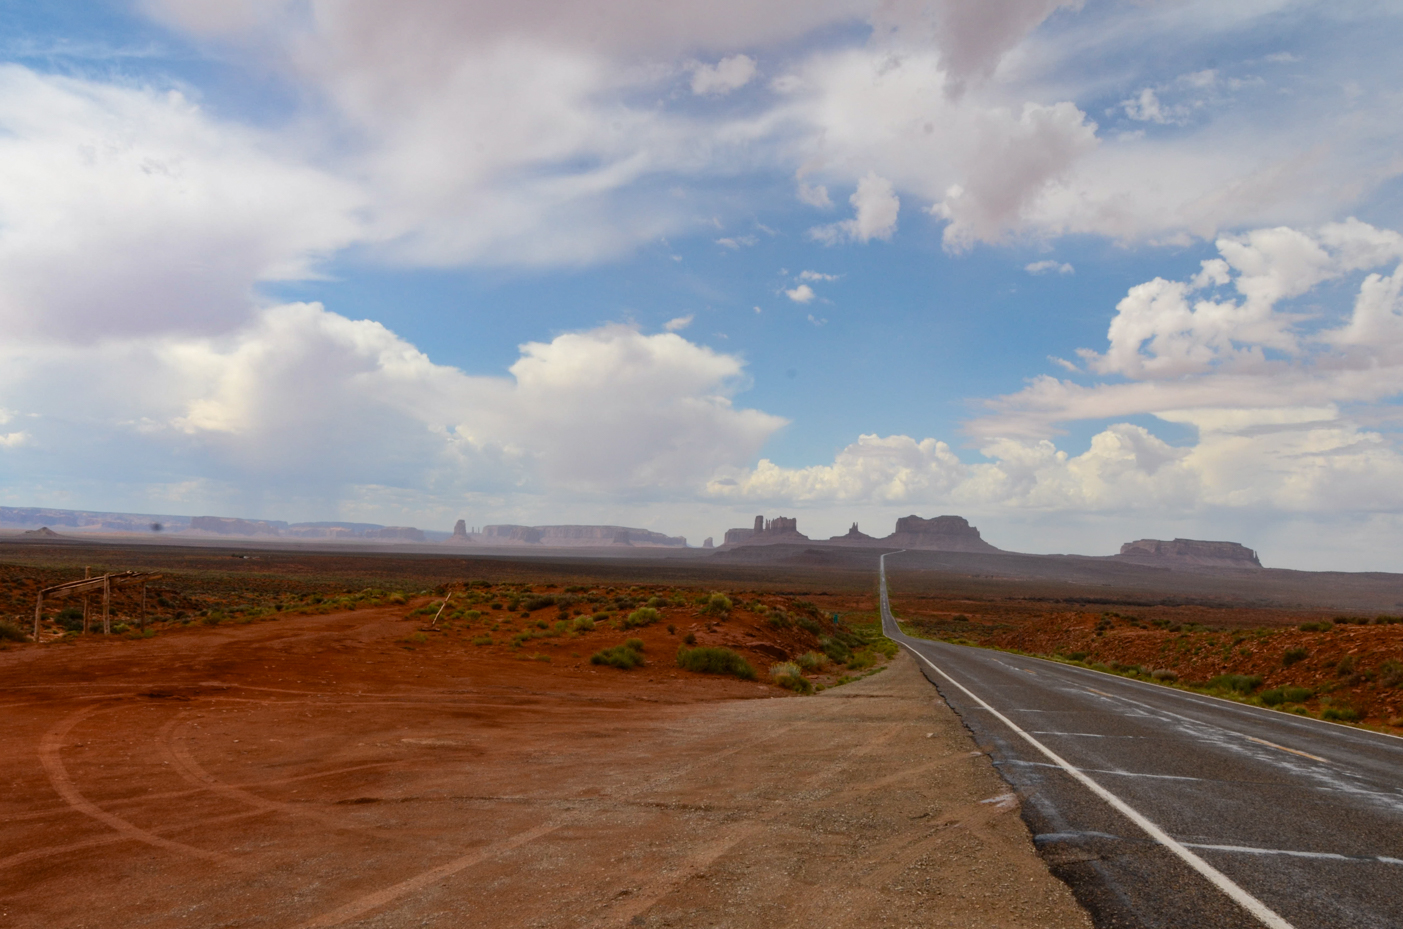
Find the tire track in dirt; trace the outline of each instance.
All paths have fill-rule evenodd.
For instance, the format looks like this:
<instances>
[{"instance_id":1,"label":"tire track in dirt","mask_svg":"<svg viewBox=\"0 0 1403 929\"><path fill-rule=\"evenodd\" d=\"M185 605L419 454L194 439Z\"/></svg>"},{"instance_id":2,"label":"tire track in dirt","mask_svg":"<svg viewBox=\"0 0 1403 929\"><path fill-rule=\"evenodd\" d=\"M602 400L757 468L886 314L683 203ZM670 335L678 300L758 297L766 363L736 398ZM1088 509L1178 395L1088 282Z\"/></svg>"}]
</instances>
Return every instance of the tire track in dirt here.
<instances>
[{"instance_id":1,"label":"tire track in dirt","mask_svg":"<svg viewBox=\"0 0 1403 929\"><path fill-rule=\"evenodd\" d=\"M608 908L594 917L592 925L626 923L650 909L659 901L703 871L729 851L766 827L786 812L784 800L771 805L769 810L729 826L722 827L722 835L698 849L664 879L655 880L632 892L617 905ZM812 790L850 766L861 757L894 737L904 726L896 723L846 753L813 775L798 781L799 788Z\"/></svg>"},{"instance_id":2,"label":"tire track in dirt","mask_svg":"<svg viewBox=\"0 0 1403 929\"><path fill-rule=\"evenodd\" d=\"M160 749L171 761L176 774L188 782L196 785L205 791L268 813L278 813L312 819L337 831L367 832L402 841L406 838L390 830L348 822L344 818L299 804L268 799L251 791L220 780L200 764L187 747L176 740L176 731L188 721L177 717L164 725L157 735Z\"/></svg>"},{"instance_id":3,"label":"tire track in dirt","mask_svg":"<svg viewBox=\"0 0 1403 929\"><path fill-rule=\"evenodd\" d=\"M365 915L485 861L567 827L584 821L595 814L595 809L576 811L522 831L392 885L349 902L299 925L296 929L329 929ZM710 754L704 758L680 766L641 785L623 791L613 799L617 802L659 789L700 766L713 764L725 758L747 750L811 723L805 720L770 729L765 734ZM842 710L836 700L830 715L835 715ZM725 847L733 847L733 841Z\"/></svg>"},{"instance_id":4,"label":"tire track in dirt","mask_svg":"<svg viewBox=\"0 0 1403 929\"><path fill-rule=\"evenodd\" d=\"M63 763L61 755L63 743L69 732L82 721L103 707L93 706L83 708L69 715L47 731L41 740L38 752L39 759L53 788L74 811L98 821L130 839L183 855L230 865L234 860L230 856L167 839L139 827L127 820L103 809L86 798L77 788Z\"/></svg>"},{"instance_id":5,"label":"tire track in dirt","mask_svg":"<svg viewBox=\"0 0 1403 929\"><path fill-rule=\"evenodd\" d=\"M96 847L136 841L133 837L125 834L103 836L57 846L51 846L33 849L0 859L0 872L26 862ZM219 817L202 818L195 821L163 827L159 832L174 834L208 826L226 824L255 818L266 814L261 811L248 811Z\"/></svg>"},{"instance_id":6,"label":"tire track in dirt","mask_svg":"<svg viewBox=\"0 0 1403 929\"><path fill-rule=\"evenodd\" d=\"M372 762L308 774L249 782L234 782L230 786L249 790L320 779L373 768L393 767L397 762ZM107 801L104 809L111 811L130 806L140 806L155 801L191 798L207 791L201 786L149 793L138 797L123 798ZM0 823L14 823L68 815L71 811L71 806L64 805L31 812L13 814L0 819ZM160 833L168 830L151 830Z\"/></svg>"}]
</instances>

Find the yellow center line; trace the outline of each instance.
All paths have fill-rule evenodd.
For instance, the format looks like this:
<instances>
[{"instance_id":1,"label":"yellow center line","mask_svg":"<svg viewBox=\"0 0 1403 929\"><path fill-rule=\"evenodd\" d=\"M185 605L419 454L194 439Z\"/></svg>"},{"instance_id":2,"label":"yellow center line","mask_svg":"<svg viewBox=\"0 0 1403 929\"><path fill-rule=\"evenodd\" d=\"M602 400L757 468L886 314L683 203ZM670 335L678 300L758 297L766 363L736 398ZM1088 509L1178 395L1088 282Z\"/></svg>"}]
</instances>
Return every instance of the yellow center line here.
<instances>
[{"instance_id":1,"label":"yellow center line","mask_svg":"<svg viewBox=\"0 0 1403 929\"><path fill-rule=\"evenodd\" d=\"M1103 696L1114 698L1111 694L1097 690L1093 688L1085 688L1090 692Z\"/></svg>"},{"instance_id":2,"label":"yellow center line","mask_svg":"<svg viewBox=\"0 0 1403 929\"><path fill-rule=\"evenodd\" d=\"M1300 756L1323 763L1329 763L1328 760L1319 756L1287 747L1259 738L1248 736L1247 739L1252 742L1267 746L1286 752Z\"/></svg>"}]
</instances>

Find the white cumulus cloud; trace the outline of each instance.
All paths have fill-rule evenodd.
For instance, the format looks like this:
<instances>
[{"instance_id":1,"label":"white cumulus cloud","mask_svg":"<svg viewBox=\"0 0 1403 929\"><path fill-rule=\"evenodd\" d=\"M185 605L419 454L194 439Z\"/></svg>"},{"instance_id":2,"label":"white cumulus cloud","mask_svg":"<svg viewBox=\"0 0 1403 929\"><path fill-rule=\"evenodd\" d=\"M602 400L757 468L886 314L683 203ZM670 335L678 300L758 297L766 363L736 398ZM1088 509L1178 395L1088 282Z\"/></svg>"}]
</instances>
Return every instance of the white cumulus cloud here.
<instances>
[{"instance_id":1,"label":"white cumulus cloud","mask_svg":"<svg viewBox=\"0 0 1403 929\"><path fill-rule=\"evenodd\" d=\"M896 231L900 203L891 182L869 171L859 182L850 200L856 215L851 219L813 228L809 232L810 237L829 245L850 242L866 243L874 239L889 240Z\"/></svg>"},{"instance_id":2,"label":"white cumulus cloud","mask_svg":"<svg viewBox=\"0 0 1403 929\"><path fill-rule=\"evenodd\" d=\"M1053 260L1041 260L1026 265L1024 271L1034 275L1040 275L1055 272L1061 275L1073 274L1075 270L1071 263L1060 262Z\"/></svg>"},{"instance_id":3,"label":"white cumulus cloud","mask_svg":"<svg viewBox=\"0 0 1403 929\"><path fill-rule=\"evenodd\" d=\"M694 68L690 87L695 95L725 95L749 83L758 72L755 60L743 54L724 58L713 65L699 64Z\"/></svg>"}]
</instances>

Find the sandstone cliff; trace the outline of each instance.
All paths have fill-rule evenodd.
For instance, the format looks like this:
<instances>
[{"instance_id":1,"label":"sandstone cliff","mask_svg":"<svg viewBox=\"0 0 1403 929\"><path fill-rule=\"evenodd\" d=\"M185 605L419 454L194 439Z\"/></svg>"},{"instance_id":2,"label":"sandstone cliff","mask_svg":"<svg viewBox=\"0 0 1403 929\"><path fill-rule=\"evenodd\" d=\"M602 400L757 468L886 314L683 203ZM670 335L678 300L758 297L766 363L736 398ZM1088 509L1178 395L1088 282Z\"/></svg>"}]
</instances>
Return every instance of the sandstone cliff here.
<instances>
[{"instance_id":1,"label":"sandstone cliff","mask_svg":"<svg viewBox=\"0 0 1403 929\"><path fill-rule=\"evenodd\" d=\"M1262 568L1261 562L1254 551L1236 542L1177 539L1170 541L1143 539L1123 544L1116 558L1140 563L1193 566L1210 566L1248 568Z\"/></svg>"},{"instance_id":2,"label":"sandstone cliff","mask_svg":"<svg viewBox=\"0 0 1403 929\"><path fill-rule=\"evenodd\" d=\"M787 517L777 517L768 520L762 515L756 515L753 528L734 528L726 531L723 547L747 544L771 544L787 542L808 542L809 538L797 531L797 518Z\"/></svg>"}]
</instances>

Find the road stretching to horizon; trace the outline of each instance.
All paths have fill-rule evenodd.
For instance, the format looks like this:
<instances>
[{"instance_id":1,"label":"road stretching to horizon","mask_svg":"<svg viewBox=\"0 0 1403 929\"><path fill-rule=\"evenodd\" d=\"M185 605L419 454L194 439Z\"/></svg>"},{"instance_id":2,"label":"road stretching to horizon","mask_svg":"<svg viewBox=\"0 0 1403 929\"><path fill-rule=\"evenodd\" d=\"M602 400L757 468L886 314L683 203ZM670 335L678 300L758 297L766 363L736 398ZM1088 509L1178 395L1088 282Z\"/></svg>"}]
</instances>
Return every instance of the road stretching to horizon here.
<instances>
[{"instance_id":1,"label":"road stretching to horizon","mask_svg":"<svg viewBox=\"0 0 1403 929\"><path fill-rule=\"evenodd\" d=\"M885 633L909 651L1017 793L1039 849L1056 874L1068 882L1100 926L1178 929L1229 929L1268 926L1284 929L1382 929L1403 926L1403 739L1214 698L1046 660L910 637L901 632L890 610L884 564L891 553L880 560L880 607Z\"/></svg>"}]
</instances>

